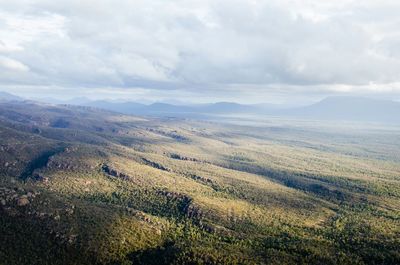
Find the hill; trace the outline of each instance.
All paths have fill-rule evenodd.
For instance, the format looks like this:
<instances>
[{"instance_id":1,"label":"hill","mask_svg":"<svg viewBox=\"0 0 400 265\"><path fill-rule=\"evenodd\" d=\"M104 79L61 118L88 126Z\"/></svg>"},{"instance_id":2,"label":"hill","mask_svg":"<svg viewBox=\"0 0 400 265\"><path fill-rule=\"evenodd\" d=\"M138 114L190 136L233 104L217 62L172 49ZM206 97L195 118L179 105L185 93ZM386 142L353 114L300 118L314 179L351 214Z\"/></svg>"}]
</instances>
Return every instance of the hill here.
<instances>
[{"instance_id":1,"label":"hill","mask_svg":"<svg viewBox=\"0 0 400 265\"><path fill-rule=\"evenodd\" d=\"M264 126L241 126L174 118L145 118L121 114L90 107L42 104L30 102L2 102L0 106L0 261L5 264L300 264L397 264L400 260L398 249L400 230L399 132L392 128L376 127L367 130L337 126L332 130L324 125L308 127L304 125L286 126L270 123Z\"/></svg>"},{"instance_id":2,"label":"hill","mask_svg":"<svg viewBox=\"0 0 400 265\"><path fill-rule=\"evenodd\" d=\"M359 97L346 97L329 97L309 106L290 108L277 105L267 104L246 105L228 102L220 102L211 104L189 105L175 105L163 103L156 103L148 105L130 102L120 103L112 103L104 101L98 102L91 102L84 105L94 106L127 114L147 115L158 116L171 116L207 119L208 116L219 115L238 115L245 114L259 116L265 116L288 117L300 119L317 120L328 120L385 123L400 123L400 103L388 100L381 100Z\"/></svg>"},{"instance_id":3,"label":"hill","mask_svg":"<svg viewBox=\"0 0 400 265\"><path fill-rule=\"evenodd\" d=\"M116 111L127 114L139 114L160 116L171 115L179 115L183 116L185 115L190 116L194 114L216 114L229 113L233 114L240 113L252 113L257 112L258 108L248 105L243 105L235 103L225 102L221 102L210 104L184 105L176 105L164 103L155 103L148 105L138 103L134 102L126 102L116 103L104 101L95 101L84 104L85 105L101 108L109 110Z\"/></svg>"},{"instance_id":4,"label":"hill","mask_svg":"<svg viewBox=\"0 0 400 265\"><path fill-rule=\"evenodd\" d=\"M388 100L380 100L361 97L335 96L326 98L314 104L302 107L289 107L285 105L273 104L257 104L249 105L230 102L221 102L206 104L199 104L177 105L159 102L147 105L135 102L120 102L103 100L93 101L86 98L77 98L65 101L56 100L49 98L40 101L51 103L87 106L127 114L152 116L157 117L174 117L204 119L215 118L215 116L220 116L251 115L257 117L288 117L294 119L303 119L312 120L366 122L400 124L400 103ZM24 99L5 92L0 92L0 100L7 101L13 100L22 101Z\"/></svg>"},{"instance_id":5,"label":"hill","mask_svg":"<svg viewBox=\"0 0 400 265\"><path fill-rule=\"evenodd\" d=\"M358 97L329 97L321 101L312 105L300 108L296 108L280 112L280 114L309 119L328 120L342 120L366 122L400 123L400 103L388 100L380 100Z\"/></svg>"},{"instance_id":6,"label":"hill","mask_svg":"<svg viewBox=\"0 0 400 265\"><path fill-rule=\"evenodd\" d=\"M23 99L19 97L12 94L6 92L0 91L0 101L19 101L23 100Z\"/></svg>"}]
</instances>

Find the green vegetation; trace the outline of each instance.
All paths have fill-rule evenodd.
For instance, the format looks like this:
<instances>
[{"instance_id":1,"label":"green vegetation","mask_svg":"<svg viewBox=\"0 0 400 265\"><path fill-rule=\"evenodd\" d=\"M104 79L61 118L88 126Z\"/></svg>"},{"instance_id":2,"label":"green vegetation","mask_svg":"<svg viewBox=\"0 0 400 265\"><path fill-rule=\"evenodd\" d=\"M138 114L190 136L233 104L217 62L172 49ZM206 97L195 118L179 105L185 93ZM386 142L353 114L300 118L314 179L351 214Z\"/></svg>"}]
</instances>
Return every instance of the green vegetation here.
<instances>
[{"instance_id":1,"label":"green vegetation","mask_svg":"<svg viewBox=\"0 0 400 265\"><path fill-rule=\"evenodd\" d=\"M41 105L30 103L0 103L0 264L396 264L400 263L400 129L393 127L332 128L327 124L310 125L292 122L290 126L275 121L268 125L247 126L175 119L138 118L89 108Z\"/></svg>"}]
</instances>

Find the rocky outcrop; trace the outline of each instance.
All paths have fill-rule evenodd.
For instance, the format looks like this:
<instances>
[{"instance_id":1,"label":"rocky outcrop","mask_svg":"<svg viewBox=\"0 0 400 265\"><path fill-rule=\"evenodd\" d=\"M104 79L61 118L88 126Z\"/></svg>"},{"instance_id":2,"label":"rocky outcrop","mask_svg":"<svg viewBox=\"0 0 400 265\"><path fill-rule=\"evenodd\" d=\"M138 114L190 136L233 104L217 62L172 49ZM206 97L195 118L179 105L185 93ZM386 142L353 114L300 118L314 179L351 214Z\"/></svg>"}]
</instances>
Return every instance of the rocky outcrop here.
<instances>
[{"instance_id":1,"label":"rocky outcrop","mask_svg":"<svg viewBox=\"0 0 400 265\"><path fill-rule=\"evenodd\" d=\"M64 152L67 154L76 152L78 149L78 147L71 146L73 147L67 147L51 156L48 159L46 166L48 169L67 170L76 170L82 167L84 165L80 164L79 165L67 160L68 159L62 159L62 157L58 156L57 155L62 152Z\"/></svg>"},{"instance_id":2,"label":"rocky outcrop","mask_svg":"<svg viewBox=\"0 0 400 265\"><path fill-rule=\"evenodd\" d=\"M58 161L51 157L46 165L46 167L49 169L68 170L74 170L79 169L79 166L65 161Z\"/></svg>"},{"instance_id":3,"label":"rocky outcrop","mask_svg":"<svg viewBox=\"0 0 400 265\"><path fill-rule=\"evenodd\" d=\"M186 137L179 134L178 133L177 131L172 131L168 132L168 131L159 130L151 128L147 128L148 131L162 135L173 139L180 142L185 142L189 141L189 138Z\"/></svg>"},{"instance_id":4,"label":"rocky outcrop","mask_svg":"<svg viewBox=\"0 0 400 265\"><path fill-rule=\"evenodd\" d=\"M194 219L201 219L204 215L203 211L197 206L193 204L190 204L186 209L185 213L187 217Z\"/></svg>"},{"instance_id":5,"label":"rocky outcrop","mask_svg":"<svg viewBox=\"0 0 400 265\"><path fill-rule=\"evenodd\" d=\"M0 205L3 207L16 206L14 205L21 207L29 205L36 196L40 194L39 192L28 191L28 193L26 190L22 188L12 188L0 187Z\"/></svg>"},{"instance_id":6,"label":"rocky outcrop","mask_svg":"<svg viewBox=\"0 0 400 265\"><path fill-rule=\"evenodd\" d=\"M194 180L196 180L204 183L213 184L213 181L210 179L205 177L199 176L195 174L191 174L188 176Z\"/></svg>"},{"instance_id":7,"label":"rocky outcrop","mask_svg":"<svg viewBox=\"0 0 400 265\"><path fill-rule=\"evenodd\" d=\"M29 204L30 202L26 196L20 196L22 197L18 198L17 203L18 206L25 206Z\"/></svg>"},{"instance_id":8,"label":"rocky outcrop","mask_svg":"<svg viewBox=\"0 0 400 265\"><path fill-rule=\"evenodd\" d=\"M129 180L131 177L128 175L115 169L114 169L107 165L103 165L102 167L102 171L108 175L125 180Z\"/></svg>"},{"instance_id":9,"label":"rocky outcrop","mask_svg":"<svg viewBox=\"0 0 400 265\"><path fill-rule=\"evenodd\" d=\"M0 151L3 152L10 152L11 148L10 146L6 145L0 145Z\"/></svg>"},{"instance_id":10,"label":"rocky outcrop","mask_svg":"<svg viewBox=\"0 0 400 265\"><path fill-rule=\"evenodd\" d=\"M182 156L178 154L174 153L169 154L170 157L174 159L188 161L199 162L197 161L200 161L195 158L188 157L186 156Z\"/></svg>"},{"instance_id":11,"label":"rocky outcrop","mask_svg":"<svg viewBox=\"0 0 400 265\"><path fill-rule=\"evenodd\" d=\"M48 183L50 179L49 178L44 176L40 174L34 174L33 177L33 179L37 181L41 181L45 183Z\"/></svg>"},{"instance_id":12,"label":"rocky outcrop","mask_svg":"<svg viewBox=\"0 0 400 265\"><path fill-rule=\"evenodd\" d=\"M232 231L223 226L218 225L210 223L202 223L201 226L203 229L210 233L218 234L226 236L228 236L232 235Z\"/></svg>"},{"instance_id":13,"label":"rocky outcrop","mask_svg":"<svg viewBox=\"0 0 400 265\"><path fill-rule=\"evenodd\" d=\"M167 191L163 190L159 190L161 191L157 191L157 194L162 195L170 199L175 200L186 201L184 202L190 203L192 200L189 196L176 192Z\"/></svg>"},{"instance_id":14,"label":"rocky outcrop","mask_svg":"<svg viewBox=\"0 0 400 265\"><path fill-rule=\"evenodd\" d=\"M145 158L142 158L142 161L147 165L157 169L170 172L171 171L170 169L165 167L160 164L149 160Z\"/></svg>"}]
</instances>

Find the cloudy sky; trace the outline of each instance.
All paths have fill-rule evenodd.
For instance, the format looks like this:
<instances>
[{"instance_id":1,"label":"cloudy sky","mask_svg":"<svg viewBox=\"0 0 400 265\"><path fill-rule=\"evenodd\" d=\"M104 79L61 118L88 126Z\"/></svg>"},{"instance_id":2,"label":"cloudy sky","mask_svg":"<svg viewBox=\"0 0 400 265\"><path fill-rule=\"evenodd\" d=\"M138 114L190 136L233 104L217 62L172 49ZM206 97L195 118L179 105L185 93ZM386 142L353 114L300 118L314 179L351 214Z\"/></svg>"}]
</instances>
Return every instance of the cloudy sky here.
<instances>
[{"instance_id":1,"label":"cloudy sky","mask_svg":"<svg viewBox=\"0 0 400 265\"><path fill-rule=\"evenodd\" d=\"M47 97L70 98L80 96L94 98L117 98L133 100L211 102L223 100L247 103L266 102L288 102L314 100L330 95L359 95L400 100L400 0L267 0L263 1L251 0L131 0L127 1L83 0L0 0L0 90L30 97Z\"/></svg>"}]
</instances>

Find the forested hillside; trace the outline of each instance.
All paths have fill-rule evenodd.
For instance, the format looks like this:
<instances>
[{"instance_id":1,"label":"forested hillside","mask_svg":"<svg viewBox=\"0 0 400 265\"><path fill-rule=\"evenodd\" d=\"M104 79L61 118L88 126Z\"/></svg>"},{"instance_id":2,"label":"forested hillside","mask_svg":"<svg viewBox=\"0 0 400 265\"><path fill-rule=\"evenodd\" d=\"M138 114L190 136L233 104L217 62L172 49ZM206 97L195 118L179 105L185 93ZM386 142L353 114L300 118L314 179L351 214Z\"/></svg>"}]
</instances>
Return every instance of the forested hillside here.
<instances>
[{"instance_id":1,"label":"forested hillside","mask_svg":"<svg viewBox=\"0 0 400 265\"><path fill-rule=\"evenodd\" d=\"M331 127L321 124L289 126L271 122L263 126L245 126L171 118L154 118L130 116L88 107L40 104L25 102L3 103L0 109L0 264L396 264L400 263L400 132L398 128L360 127Z\"/></svg>"}]
</instances>

